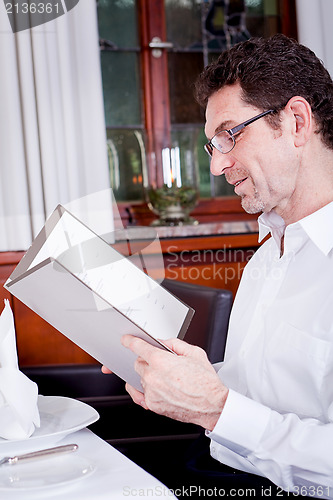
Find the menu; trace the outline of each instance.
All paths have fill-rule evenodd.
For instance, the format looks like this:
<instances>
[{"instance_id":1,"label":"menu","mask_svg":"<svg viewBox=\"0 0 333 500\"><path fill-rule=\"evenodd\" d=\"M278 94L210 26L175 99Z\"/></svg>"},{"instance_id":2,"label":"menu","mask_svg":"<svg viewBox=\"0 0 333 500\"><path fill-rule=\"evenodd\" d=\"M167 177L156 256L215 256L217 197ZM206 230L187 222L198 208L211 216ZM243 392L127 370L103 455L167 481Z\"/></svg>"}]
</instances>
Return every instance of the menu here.
<instances>
[{"instance_id":1,"label":"menu","mask_svg":"<svg viewBox=\"0 0 333 500\"><path fill-rule=\"evenodd\" d=\"M7 290L63 334L123 379L135 387L141 389L140 379L134 369L135 355L121 345L120 338L127 333L135 335L162 349L170 350L162 341L174 337L183 338L195 311L185 304L156 282L128 258L124 256L59 204L46 222L43 228L4 285Z\"/></svg>"}]
</instances>

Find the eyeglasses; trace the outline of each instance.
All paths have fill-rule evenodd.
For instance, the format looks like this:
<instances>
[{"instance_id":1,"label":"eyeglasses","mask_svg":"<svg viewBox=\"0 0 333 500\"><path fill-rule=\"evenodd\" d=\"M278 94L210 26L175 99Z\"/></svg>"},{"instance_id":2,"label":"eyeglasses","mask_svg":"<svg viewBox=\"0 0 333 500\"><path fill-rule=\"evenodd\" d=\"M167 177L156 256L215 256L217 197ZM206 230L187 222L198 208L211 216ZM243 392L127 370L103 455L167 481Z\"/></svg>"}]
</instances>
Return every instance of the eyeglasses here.
<instances>
[{"instance_id":1,"label":"eyeglasses","mask_svg":"<svg viewBox=\"0 0 333 500\"><path fill-rule=\"evenodd\" d=\"M208 155L212 157L213 153L213 147L223 154L229 153L235 146L236 142L234 137L244 128L255 121L275 111L273 110L268 110L236 126L231 129L227 130L223 130L217 133L209 142L204 145L204 148Z\"/></svg>"}]
</instances>

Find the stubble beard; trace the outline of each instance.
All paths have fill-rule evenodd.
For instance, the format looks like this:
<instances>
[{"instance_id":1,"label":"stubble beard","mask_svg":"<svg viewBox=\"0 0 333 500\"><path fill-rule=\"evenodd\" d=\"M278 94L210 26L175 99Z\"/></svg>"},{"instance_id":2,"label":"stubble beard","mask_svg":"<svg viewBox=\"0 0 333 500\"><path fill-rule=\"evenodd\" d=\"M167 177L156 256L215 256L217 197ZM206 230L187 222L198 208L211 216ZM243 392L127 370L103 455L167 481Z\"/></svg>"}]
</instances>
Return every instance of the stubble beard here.
<instances>
[{"instance_id":1,"label":"stubble beard","mask_svg":"<svg viewBox=\"0 0 333 500\"><path fill-rule=\"evenodd\" d=\"M226 179L229 184L233 184L234 179L239 179L243 177L251 181L252 185L252 193L248 194L244 194L240 193L241 201L242 208L249 214L255 214L260 213L265 211L265 204L260 195L257 189L254 181L252 177L247 170L240 168L233 168L231 174L225 174Z\"/></svg>"},{"instance_id":2,"label":"stubble beard","mask_svg":"<svg viewBox=\"0 0 333 500\"><path fill-rule=\"evenodd\" d=\"M241 203L242 207L246 212L250 214L254 214L261 213L265 211L265 204L256 188L255 184L254 183L252 179L253 187L254 191L252 195L241 195Z\"/></svg>"}]
</instances>

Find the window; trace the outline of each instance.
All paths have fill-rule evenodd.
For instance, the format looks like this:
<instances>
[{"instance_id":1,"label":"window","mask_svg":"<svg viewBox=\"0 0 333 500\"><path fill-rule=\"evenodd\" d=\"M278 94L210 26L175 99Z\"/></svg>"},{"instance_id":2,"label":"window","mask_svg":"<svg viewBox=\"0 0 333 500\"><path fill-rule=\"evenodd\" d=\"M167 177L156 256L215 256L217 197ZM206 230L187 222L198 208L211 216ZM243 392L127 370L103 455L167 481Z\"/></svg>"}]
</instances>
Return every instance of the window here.
<instances>
[{"instance_id":1,"label":"window","mask_svg":"<svg viewBox=\"0 0 333 500\"><path fill-rule=\"evenodd\" d=\"M193 92L193 83L204 66L227 47L250 36L269 36L280 31L295 36L295 1L283 0L98 0L98 11L102 72L111 182L117 201L143 200L144 173L142 167L146 159L147 144L156 135L162 133L177 134L181 142L192 144L199 165L201 198L233 194L233 189L225 182L224 177L215 178L209 174L209 161L202 147L206 139L203 132L204 113L194 101Z\"/></svg>"}]
</instances>

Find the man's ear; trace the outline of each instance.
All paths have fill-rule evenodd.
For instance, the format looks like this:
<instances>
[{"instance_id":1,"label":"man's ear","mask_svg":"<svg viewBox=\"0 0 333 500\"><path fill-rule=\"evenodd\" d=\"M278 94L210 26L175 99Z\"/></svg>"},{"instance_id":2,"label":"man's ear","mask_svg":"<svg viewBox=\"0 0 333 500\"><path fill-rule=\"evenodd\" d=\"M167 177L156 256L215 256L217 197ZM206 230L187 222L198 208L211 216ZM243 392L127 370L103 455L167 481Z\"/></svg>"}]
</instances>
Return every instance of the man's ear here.
<instances>
[{"instance_id":1,"label":"man's ear","mask_svg":"<svg viewBox=\"0 0 333 500\"><path fill-rule=\"evenodd\" d=\"M292 131L294 139L294 143L296 147L303 146L309 139L313 130L314 124L311 107L307 100L299 96L295 96L290 99L287 104L285 111L288 112L292 122Z\"/></svg>"}]
</instances>

